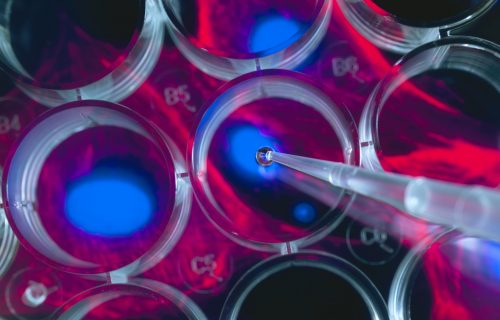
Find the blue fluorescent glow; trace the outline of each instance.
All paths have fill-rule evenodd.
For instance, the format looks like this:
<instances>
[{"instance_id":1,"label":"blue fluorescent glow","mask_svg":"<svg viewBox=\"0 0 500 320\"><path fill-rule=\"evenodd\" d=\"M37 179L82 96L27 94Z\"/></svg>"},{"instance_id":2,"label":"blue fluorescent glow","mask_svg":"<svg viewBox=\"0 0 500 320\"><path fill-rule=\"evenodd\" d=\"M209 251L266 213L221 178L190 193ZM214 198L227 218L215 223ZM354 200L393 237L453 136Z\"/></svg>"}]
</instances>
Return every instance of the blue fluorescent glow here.
<instances>
[{"instance_id":1,"label":"blue fluorescent glow","mask_svg":"<svg viewBox=\"0 0 500 320\"><path fill-rule=\"evenodd\" d=\"M294 207L293 212L294 218L298 221L305 224L313 222L316 218L317 213L315 208L311 205L311 204L303 202L305 203L300 203Z\"/></svg>"},{"instance_id":2,"label":"blue fluorescent glow","mask_svg":"<svg viewBox=\"0 0 500 320\"><path fill-rule=\"evenodd\" d=\"M487 241L483 239L484 253L486 265L482 264L485 269L490 270L491 276L497 283L500 279L500 244L492 241L487 242Z\"/></svg>"},{"instance_id":3,"label":"blue fluorescent glow","mask_svg":"<svg viewBox=\"0 0 500 320\"><path fill-rule=\"evenodd\" d=\"M496 285L500 279L500 243L483 239L469 237L458 240L458 252L462 253L464 252L459 250L463 250L467 253L462 255L468 260L461 266L466 269L472 274L482 280Z\"/></svg>"},{"instance_id":4,"label":"blue fluorescent glow","mask_svg":"<svg viewBox=\"0 0 500 320\"><path fill-rule=\"evenodd\" d=\"M107 237L121 237L130 235L144 228L152 218L154 205L153 200L144 184L140 178L123 170L97 170L89 175L77 181L70 186L66 199L65 208L67 217L74 226L90 234Z\"/></svg>"},{"instance_id":5,"label":"blue fluorescent glow","mask_svg":"<svg viewBox=\"0 0 500 320\"><path fill-rule=\"evenodd\" d=\"M294 20L285 18L285 17L278 15L271 15L261 19L260 18L254 26L250 37L249 48L251 52L259 52L268 50L279 45L287 42L301 30L301 24Z\"/></svg>"},{"instance_id":6,"label":"blue fluorescent glow","mask_svg":"<svg viewBox=\"0 0 500 320\"><path fill-rule=\"evenodd\" d=\"M272 177L276 169L277 166L263 167L256 162L256 152L262 147L270 147L277 151L276 141L260 132L257 128L248 126L239 128L231 133L229 139L229 144L228 148L230 160L235 167L248 178Z\"/></svg>"}]
</instances>

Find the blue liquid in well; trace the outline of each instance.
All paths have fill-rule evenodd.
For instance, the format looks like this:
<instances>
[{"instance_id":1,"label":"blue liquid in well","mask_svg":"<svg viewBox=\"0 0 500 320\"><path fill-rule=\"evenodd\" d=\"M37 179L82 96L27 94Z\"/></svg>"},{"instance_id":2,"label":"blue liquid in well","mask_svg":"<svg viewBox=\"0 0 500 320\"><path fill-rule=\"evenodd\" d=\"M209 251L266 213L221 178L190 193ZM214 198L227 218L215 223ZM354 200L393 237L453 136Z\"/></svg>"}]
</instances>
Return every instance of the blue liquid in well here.
<instances>
[{"instance_id":1,"label":"blue liquid in well","mask_svg":"<svg viewBox=\"0 0 500 320\"><path fill-rule=\"evenodd\" d=\"M249 48L251 52L258 52L265 51L285 43L294 39L292 38L297 35L301 29L301 24L294 20L276 14L268 16L257 21L252 30L249 43Z\"/></svg>"},{"instance_id":2,"label":"blue liquid in well","mask_svg":"<svg viewBox=\"0 0 500 320\"><path fill-rule=\"evenodd\" d=\"M141 178L135 174L122 170L100 169L74 182L70 186L66 197L65 210L68 219L75 227L90 234L106 237L119 237L128 236L145 228L152 218L154 211L154 203L150 188L147 188Z\"/></svg>"},{"instance_id":3,"label":"blue liquid in well","mask_svg":"<svg viewBox=\"0 0 500 320\"><path fill-rule=\"evenodd\" d=\"M307 224L313 222L316 218L317 214L316 210L311 204L307 203L300 203L294 207L293 212L294 218L298 221L302 223Z\"/></svg>"},{"instance_id":4,"label":"blue liquid in well","mask_svg":"<svg viewBox=\"0 0 500 320\"><path fill-rule=\"evenodd\" d=\"M277 166L263 167L256 162L256 151L263 147L270 147L277 151L276 141L260 132L257 128L248 126L239 128L231 133L229 139L229 157L232 164L238 168L240 173L244 174L248 178L256 178L270 176Z\"/></svg>"}]
</instances>

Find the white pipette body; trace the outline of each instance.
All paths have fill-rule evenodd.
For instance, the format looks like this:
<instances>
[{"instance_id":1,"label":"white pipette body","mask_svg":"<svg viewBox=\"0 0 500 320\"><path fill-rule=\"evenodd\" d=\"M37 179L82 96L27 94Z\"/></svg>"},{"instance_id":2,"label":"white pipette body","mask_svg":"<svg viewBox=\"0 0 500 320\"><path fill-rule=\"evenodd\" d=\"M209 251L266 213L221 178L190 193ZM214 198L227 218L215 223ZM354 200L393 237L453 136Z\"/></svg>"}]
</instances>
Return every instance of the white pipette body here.
<instances>
[{"instance_id":1,"label":"white pipette body","mask_svg":"<svg viewBox=\"0 0 500 320\"><path fill-rule=\"evenodd\" d=\"M435 223L456 227L465 233L490 239L500 241L500 191L479 186L464 186L420 177L416 178L403 175L383 172L372 172L362 168L339 163L280 153L268 150L265 156L269 161L278 163L330 183L334 186L349 190L393 206L416 217Z\"/></svg>"}]
</instances>

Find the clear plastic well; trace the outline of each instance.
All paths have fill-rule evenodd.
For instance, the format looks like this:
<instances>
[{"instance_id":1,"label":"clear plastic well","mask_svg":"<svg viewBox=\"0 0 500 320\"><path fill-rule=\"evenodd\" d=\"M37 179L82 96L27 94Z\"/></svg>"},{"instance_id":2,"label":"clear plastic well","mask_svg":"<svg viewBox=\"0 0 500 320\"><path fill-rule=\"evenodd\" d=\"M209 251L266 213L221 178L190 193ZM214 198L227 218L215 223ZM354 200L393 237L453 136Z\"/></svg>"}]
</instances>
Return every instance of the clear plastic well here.
<instances>
[{"instance_id":1,"label":"clear plastic well","mask_svg":"<svg viewBox=\"0 0 500 320\"><path fill-rule=\"evenodd\" d=\"M54 315L52 319L62 320L99 319L121 319L125 320L132 319L152 319L206 320L207 319L199 307L188 297L176 289L165 284L156 281L145 279L135 279L123 284L110 284L97 287L89 290L75 297L65 304Z\"/></svg>"},{"instance_id":2,"label":"clear plastic well","mask_svg":"<svg viewBox=\"0 0 500 320\"><path fill-rule=\"evenodd\" d=\"M17 250L18 242L11 228L7 219L6 220L5 212L3 208L3 203L0 196L0 280L5 273L6 273L10 266L15 256ZM2 170L0 170L1 175Z\"/></svg>"},{"instance_id":3,"label":"clear plastic well","mask_svg":"<svg viewBox=\"0 0 500 320\"><path fill-rule=\"evenodd\" d=\"M16 82L18 87L35 100L45 105L56 106L66 102L87 99L98 99L117 102L125 98L137 89L147 77L156 63L162 47L164 30L159 4L156 0L111 0L104 3L98 0L80 1L68 1L52 0L48 1L28 0L18 1L6 0L0 2L1 21L0 26L0 59L3 68Z\"/></svg>"},{"instance_id":4,"label":"clear plastic well","mask_svg":"<svg viewBox=\"0 0 500 320\"><path fill-rule=\"evenodd\" d=\"M392 284L389 301L389 311L392 319L396 320L411 319L416 320L433 319L437 320L446 319L493 319L500 314L499 298L500 294L500 247L498 243L488 241L477 238L460 235L454 232L441 233L423 241L412 250L402 262L396 273Z\"/></svg>"},{"instance_id":5,"label":"clear plastic well","mask_svg":"<svg viewBox=\"0 0 500 320\"><path fill-rule=\"evenodd\" d=\"M332 3L326 0L253 0L249 1L193 0L186 1L172 0L163 0L170 34L177 46L186 58L204 72L224 80L229 80L246 73L258 70L275 68L294 69L316 49L326 32L330 20Z\"/></svg>"},{"instance_id":6,"label":"clear plastic well","mask_svg":"<svg viewBox=\"0 0 500 320\"><path fill-rule=\"evenodd\" d=\"M277 166L263 167L256 162L256 152L262 147L270 147L276 150L322 159L357 165L356 129L347 111L337 105L309 79L303 75L289 71L268 70L249 74L234 80L223 87L215 99L209 102L202 118L193 132L189 148L190 176L197 198L207 215L219 229L241 244L255 249L272 251L291 250L310 244L320 239L340 222L352 199L352 195L327 183L290 169Z\"/></svg>"},{"instance_id":7,"label":"clear plastic well","mask_svg":"<svg viewBox=\"0 0 500 320\"><path fill-rule=\"evenodd\" d=\"M358 269L348 262L335 256L315 251L305 251L297 254L273 257L257 265L247 272L237 283L226 300L220 319L324 319L333 317L343 319L375 319L379 320L388 319L387 310L384 300L372 282Z\"/></svg>"},{"instance_id":8,"label":"clear plastic well","mask_svg":"<svg viewBox=\"0 0 500 320\"><path fill-rule=\"evenodd\" d=\"M181 155L169 138L149 122L131 110L122 106L100 101L81 101L58 107L45 114L26 131L11 153L4 172L2 189L5 208L10 222L22 244L32 253L50 265L66 271L84 274L98 274L108 272L117 277L137 274L153 266L167 254L177 242L186 225L191 203L190 186L177 175L185 171Z\"/></svg>"},{"instance_id":9,"label":"clear plastic well","mask_svg":"<svg viewBox=\"0 0 500 320\"><path fill-rule=\"evenodd\" d=\"M339 0L339 5L347 19L351 22L352 26L371 42L380 48L394 52L404 54L415 48L424 44L438 39L447 34L448 30L464 24L481 15L494 5L495 0L451 0L437 1L427 0L423 1L379 0Z\"/></svg>"},{"instance_id":10,"label":"clear plastic well","mask_svg":"<svg viewBox=\"0 0 500 320\"><path fill-rule=\"evenodd\" d=\"M363 166L376 171L382 170L414 176L422 176L439 180L469 185L478 185L495 188L500 184L500 173L498 165L500 158L498 139L500 132L500 113L497 103L500 98L500 51L497 45L486 41L470 37L450 37L416 49L403 58L386 76L379 84L370 97L363 112L360 127L361 160Z\"/></svg>"}]
</instances>

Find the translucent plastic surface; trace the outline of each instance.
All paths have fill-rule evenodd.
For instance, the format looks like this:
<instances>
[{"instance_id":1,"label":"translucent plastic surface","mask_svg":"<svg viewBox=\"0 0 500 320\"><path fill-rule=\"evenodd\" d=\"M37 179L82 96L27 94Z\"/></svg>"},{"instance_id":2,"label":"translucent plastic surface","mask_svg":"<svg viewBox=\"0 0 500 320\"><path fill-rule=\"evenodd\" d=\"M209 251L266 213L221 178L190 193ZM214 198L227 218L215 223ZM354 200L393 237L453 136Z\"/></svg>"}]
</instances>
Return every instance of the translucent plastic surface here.
<instances>
[{"instance_id":1,"label":"translucent plastic surface","mask_svg":"<svg viewBox=\"0 0 500 320\"><path fill-rule=\"evenodd\" d=\"M186 296L172 287L162 283L150 280L142 279L135 279L126 284L120 284L104 285L87 291L73 298L66 304L54 315L53 319L64 320L97 319L121 319L125 320L140 319L168 319L191 320L205 320L206 318L202 312L195 303Z\"/></svg>"},{"instance_id":2,"label":"translucent plastic surface","mask_svg":"<svg viewBox=\"0 0 500 320\"><path fill-rule=\"evenodd\" d=\"M449 29L463 24L475 18L485 12L494 4L496 0L458 0L434 1L428 0L424 1L376 0L340 0L339 4L346 17L357 30L365 37L380 48L403 54L421 45L438 39Z\"/></svg>"},{"instance_id":3,"label":"translucent plastic surface","mask_svg":"<svg viewBox=\"0 0 500 320\"><path fill-rule=\"evenodd\" d=\"M177 172L182 170L182 161L172 142L138 115L123 107L99 101L82 101L57 108L52 112L46 114L26 133L13 151L6 170L3 194L10 220L22 242L34 253L50 264L65 270L81 273L100 273L121 269L117 273L134 274L150 267L163 258L177 241L185 225L190 205L189 187L182 181L177 181Z\"/></svg>"},{"instance_id":4,"label":"translucent plastic surface","mask_svg":"<svg viewBox=\"0 0 500 320\"><path fill-rule=\"evenodd\" d=\"M95 98L118 101L132 93L149 74L159 55L163 38L163 28L158 10L158 3L154 0L109 0L104 4L99 0L81 1L72 1L50 0L41 2L36 0L1 0L0 7L2 13L0 57L4 67L17 82L19 87L34 99L46 105L53 106L69 101Z\"/></svg>"},{"instance_id":5,"label":"translucent plastic surface","mask_svg":"<svg viewBox=\"0 0 500 320\"><path fill-rule=\"evenodd\" d=\"M325 0L302 0L298 1L284 0L254 0L250 1L192 0L187 1L171 0L163 0L167 15L171 34L175 42L183 54L202 71L221 79L231 79L242 74L261 69L278 68L293 69L303 61L318 45L326 31L330 17L331 3Z\"/></svg>"},{"instance_id":6,"label":"translucent plastic surface","mask_svg":"<svg viewBox=\"0 0 500 320\"><path fill-rule=\"evenodd\" d=\"M210 219L224 232L242 244L263 250L281 250L287 247L297 247L313 242L337 225L352 198L340 189L334 189L328 184L296 171L281 167L260 167L255 158L256 151L262 146L270 146L276 149L339 162L356 164L355 132L343 109L339 108L305 77L292 72L277 71L249 74L226 85L218 97L210 103L193 136L190 151L190 173L197 197Z\"/></svg>"},{"instance_id":7,"label":"translucent plastic surface","mask_svg":"<svg viewBox=\"0 0 500 320\"><path fill-rule=\"evenodd\" d=\"M4 161L7 156L11 146L19 136L22 130L36 117L38 113L45 109L43 106L33 106L33 104L26 104L20 99L5 97L0 98L0 164ZM6 87L0 78L0 88Z\"/></svg>"},{"instance_id":8,"label":"translucent plastic surface","mask_svg":"<svg viewBox=\"0 0 500 320\"><path fill-rule=\"evenodd\" d=\"M437 2L430 0L419 1L418 4L414 1L380 0L366 0L367 3L371 3L390 14L396 19L409 25L422 26L436 26L446 25L468 17L473 14L488 2L484 0L445 0Z\"/></svg>"},{"instance_id":9,"label":"translucent plastic surface","mask_svg":"<svg viewBox=\"0 0 500 320\"><path fill-rule=\"evenodd\" d=\"M421 175L438 180L466 184L475 184L496 188L500 183L500 151L498 141L500 130L500 110L497 103L500 99L500 54L496 45L472 38L449 38L426 46L414 51L404 58L385 78L371 96L364 110L360 127L360 136L362 151L362 165L374 170L383 170L410 175Z\"/></svg>"},{"instance_id":10,"label":"translucent plastic surface","mask_svg":"<svg viewBox=\"0 0 500 320\"><path fill-rule=\"evenodd\" d=\"M445 319L495 319L500 313L499 298L500 292L500 247L498 243L490 242L476 238L460 236L452 233L436 237L429 242L423 242L412 250L399 267L392 285L389 306L391 318L396 320L409 319L432 319L436 320Z\"/></svg>"},{"instance_id":11,"label":"translucent plastic surface","mask_svg":"<svg viewBox=\"0 0 500 320\"><path fill-rule=\"evenodd\" d=\"M25 268L14 273L8 282L5 292L5 299L10 312L18 319L25 320L42 320L53 319L49 316L58 308L56 306L60 305L65 302L64 290L61 281L51 269Z\"/></svg>"},{"instance_id":12,"label":"translucent plastic surface","mask_svg":"<svg viewBox=\"0 0 500 320\"><path fill-rule=\"evenodd\" d=\"M18 243L10 226L5 216L4 210L2 207L3 205L0 198L0 279L9 268L14 258L17 249Z\"/></svg>"},{"instance_id":13,"label":"translucent plastic surface","mask_svg":"<svg viewBox=\"0 0 500 320\"><path fill-rule=\"evenodd\" d=\"M332 317L343 319L388 319L385 304L380 294L375 287L364 274L346 261L336 257L317 252L304 252L298 254L275 257L267 260L254 267L243 276L232 290L227 299L220 319L324 319Z\"/></svg>"}]
</instances>

